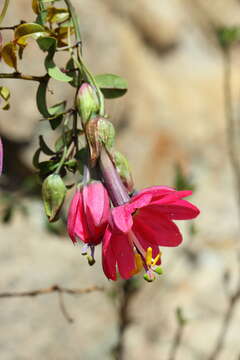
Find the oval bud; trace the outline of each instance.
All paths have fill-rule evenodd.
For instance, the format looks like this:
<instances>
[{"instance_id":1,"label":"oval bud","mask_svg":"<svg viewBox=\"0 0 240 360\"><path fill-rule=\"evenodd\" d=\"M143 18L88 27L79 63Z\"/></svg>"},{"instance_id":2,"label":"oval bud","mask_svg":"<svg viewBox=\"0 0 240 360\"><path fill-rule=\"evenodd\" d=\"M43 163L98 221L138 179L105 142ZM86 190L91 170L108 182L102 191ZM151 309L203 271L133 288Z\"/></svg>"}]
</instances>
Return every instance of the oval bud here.
<instances>
[{"instance_id":1,"label":"oval bud","mask_svg":"<svg viewBox=\"0 0 240 360\"><path fill-rule=\"evenodd\" d=\"M65 198L66 192L66 187L61 177L57 174L50 174L44 181L42 187L42 195L44 206L45 212L48 218L49 222L57 221L57 217L60 210L63 204Z\"/></svg>"},{"instance_id":2,"label":"oval bud","mask_svg":"<svg viewBox=\"0 0 240 360\"><path fill-rule=\"evenodd\" d=\"M77 95L76 104L79 114L81 117L83 124L85 125L92 115L97 113L99 109L99 102L96 93L91 85L87 83L83 83L80 88Z\"/></svg>"},{"instance_id":3,"label":"oval bud","mask_svg":"<svg viewBox=\"0 0 240 360\"><path fill-rule=\"evenodd\" d=\"M98 123L98 137L101 142L105 145L107 149L111 149L113 147L115 139L115 130L113 125L111 122L104 118L99 118Z\"/></svg>"}]
</instances>

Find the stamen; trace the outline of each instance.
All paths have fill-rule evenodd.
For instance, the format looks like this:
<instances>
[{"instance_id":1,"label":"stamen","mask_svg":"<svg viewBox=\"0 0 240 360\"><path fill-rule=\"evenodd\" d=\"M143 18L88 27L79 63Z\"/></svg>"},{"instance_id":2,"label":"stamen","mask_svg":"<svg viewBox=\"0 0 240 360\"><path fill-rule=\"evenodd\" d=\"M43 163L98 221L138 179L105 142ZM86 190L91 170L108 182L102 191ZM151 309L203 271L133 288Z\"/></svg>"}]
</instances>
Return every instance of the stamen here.
<instances>
[{"instance_id":1,"label":"stamen","mask_svg":"<svg viewBox=\"0 0 240 360\"><path fill-rule=\"evenodd\" d=\"M87 253L89 245L87 244L85 244L82 248L81 254L83 255L87 255Z\"/></svg>"},{"instance_id":2,"label":"stamen","mask_svg":"<svg viewBox=\"0 0 240 360\"><path fill-rule=\"evenodd\" d=\"M135 256L135 260L136 268L137 272L140 272L142 270L143 266L143 264L142 259L140 254L136 253Z\"/></svg>"},{"instance_id":3,"label":"stamen","mask_svg":"<svg viewBox=\"0 0 240 360\"><path fill-rule=\"evenodd\" d=\"M152 248L150 247L147 248L146 257L146 262L147 266L149 266L150 268L152 261Z\"/></svg>"},{"instance_id":4,"label":"stamen","mask_svg":"<svg viewBox=\"0 0 240 360\"><path fill-rule=\"evenodd\" d=\"M160 258L160 254L158 254L155 258L154 260L153 258L152 265L153 266L155 266L159 260Z\"/></svg>"},{"instance_id":5,"label":"stamen","mask_svg":"<svg viewBox=\"0 0 240 360\"><path fill-rule=\"evenodd\" d=\"M151 282L155 280L155 276L151 270L148 270L146 274L145 272L144 278L147 282Z\"/></svg>"}]
</instances>

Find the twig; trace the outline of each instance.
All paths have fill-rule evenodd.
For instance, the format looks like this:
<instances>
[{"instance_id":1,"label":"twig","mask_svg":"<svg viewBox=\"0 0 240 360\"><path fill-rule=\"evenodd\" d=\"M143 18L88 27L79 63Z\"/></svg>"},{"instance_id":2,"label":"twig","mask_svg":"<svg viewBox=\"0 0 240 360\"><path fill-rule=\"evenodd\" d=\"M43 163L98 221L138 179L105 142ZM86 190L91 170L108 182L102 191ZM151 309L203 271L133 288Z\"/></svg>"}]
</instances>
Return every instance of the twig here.
<instances>
[{"instance_id":1,"label":"twig","mask_svg":"<svg viewBox=\"0 0 240 360\"><path fill-rule=\"evenodd\" d=\"M229 291L228 284L230 279L230 275L229 272L227 277L225 272L224 278L223 276L225 291L226 295L228 299L228 306L222 321L222 323L220 331L214 348L208 359L209 360L216 360L221 352L224 346L225 339L233 317L235 309L237 304L240 299L240 274L239 276L237 286L235 292L231 294ZM240 256L238 256L239 266L239 272L240 270Z\"/></svg>"},{"instance_id":2,"label":"twig","mask_svg":"<svg viewBox=\"0 0 240 360\"><path fill-rule=\"evenodd\" d=\"M22 297L33 297L41 295L44 295L56 292L59 293L65 293L71 295L79 295L89 293L95 291L102 291L105 289L102 287L98 286L94 286L82 289L79 289L65 288L58 285L54 285L50 287L34 290L27 291L13 292L4 292L0 293L0 298Z\"/></svg>"},{"instance_id":3,"label":"twig","mask_svg":"<svg viewBox=\"0 0 240 360\"><path fill-rule=\"evenodd\" d=\"M173 340L170 350L169 356L168 360L175 360L178 350L182 340L183 334L184 329L186 324L187 323L185 318L183 316L181 308L177 308L176 311L176 315L178 326L175 334Z\"/></svg>"},{"instance_id":4,"label":"twig","mask_svg":"<svg viewBox=\"0 0 240 360\"><path fill-rule=\"evenodd\" d=\"M59 305L62 313L65 318L69 323L73 323L74 321L74 319L69 315L65 305L62 292L60 292L58 293L59 297Z\"/></svg>"},{"instance_id":5,"label":"twig","mask_svg":"<svg viewBox=\"0 0 240 360\"><path fill-rule=\"evenodd\" d=\"M223 348L226 336L228 330L237 304L239 299L240 299L240 289L238 289L238 290L235 294L230 297L228 307L223 319L221 329L215 346L213 350L208 359L209 360L216 360L218 357Z\"/></svg>"},{"instance_id":6,"label":"twig","mask_svg":"<svg viewBox=\"0 0 240 360\"><path fill-rule=\"evenodd\" d=\"M130 314L130 306L132 299L136 294L139 290L139 286L136 279L132 278L120 284L120 288L118 292L118 300L120 301L119 305L118 316L119 322L118 329L119 333L118 337L118 341L116 345L113 349L113 355L115 360L124 360L124 336L126 331L128 327L132 321Z\"/></svg>"},{"instance_id":7,"label":"twig","mask_svg":"<svg viewBox=\"0 0 240 360\"><path fill-rule=\"evenodd\" d=\"M74 319L70 316L66 308L63 297L63 293L65 293L71 295L80 295L90 293L96 291L104 291L104 288L99 286L94 286L82 289L79 289L65 288L58 285L54 285L50 287L34 290L27 291L13 292L4 292L0 293L0 298L6 298L27 297L35 297L41 295L45 295L53 293L57 293L58 294L59 304L60 309L64 317L69 323L73 323Z\"/></svg>"},{"instance_id":8,"label":"twig","mask_svg":"<svg viewBox=\"0 0 240 360\"><path fill-rule=\"evenodd\" d=\"M240 163L238 159L239 154L236 148L235 133L234 114L233 110L231 84L231 62L230 49L231 48L227 47L222 49L224 64L224 91L225 113L227 129L227 136L229 157L235 179L236 187L235 189L237 197L237 202L239 213L239 222L240 220Z\"/></svg>"},{"instance_id":9,"label":"twig","mask_svg":"<svg viewBox=\"0 0 240 360\"><path fill-rule=\"evenodd\" d=\"M14 73L0 73L0 78L5 79L19 79L24 80L35 81L39 82L43 81L44 77L42 76L38 76L26 75L16 72Z\"/></svg>"}]
</instances>

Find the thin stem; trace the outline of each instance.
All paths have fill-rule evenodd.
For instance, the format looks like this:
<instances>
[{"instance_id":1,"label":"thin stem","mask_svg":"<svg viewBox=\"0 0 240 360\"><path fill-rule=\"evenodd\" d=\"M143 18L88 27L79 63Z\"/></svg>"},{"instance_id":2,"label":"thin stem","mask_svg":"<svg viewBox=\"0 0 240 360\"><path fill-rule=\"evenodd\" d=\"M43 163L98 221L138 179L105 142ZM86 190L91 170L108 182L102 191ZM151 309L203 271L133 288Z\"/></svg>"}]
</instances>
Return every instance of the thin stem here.
<instances>
[{"instance_id":1,"label":"thin stem","mask_svg":"<svg viewBox=\"0 0 240 360\"><path fill-rule=\"evenodd\" d=\"M122 182L122 181L116 169L107 152L103 146L101 153L99 162L102 175L105 185L108 191L110 197L114 206L118 206L123 204L129 201L131 199L130 198L126 189Z\"/></svg>"},{"instance_id":2,"label":"thin stem","mask_svg":"<svg viewBox=\"0 0 240 360\"><path fill-rule=\"evenodd\" d=\"M240 220L240 164L238 158L238 152L236 148L235 135L235 130L234 117L232 96L231 83L231 57L230 50L228 47L223 49L224 71L224 91L225 113L227 129L227 134L228 148L229 156L233 172L235 179L236 188L237 202L239 213L239 222Z\"/></svg>"},{"instance_id":3,"label":"thin stem","mask_svg":"<svg viewBox=\"0 0 240 360\"><path fill-rule=\"evenodd\" d=\"M238 302L240 294L240 292L238 292L230 299L228 307L223 319L220 332L215 346L213 350L208 359L209 360L216 360L221 352L224 346L225 339L233 317L237 302Z\"/></svg>"},{"instance_id":4,"label":"thin stem","mask_svg":"<svg viewBox=\"0 0 240 360\"><path fill-rule=\"evenodd\" d=\"M40 82L44 80L44 77L40 76L24 75L20 73L16 72L14 73L0 73L0 79L18 79L22 80L35 81Z\"/></svg>"},{"instance_id":5,"label":"thin stem","mask_svg":"<svg viewBox=\"0 0 240 360\"><path fill-rule=\"evenodd\" d=\"M6 14L9 4L10 0L5 0L4 5L2 11L0 15L0 23L2 22Z\"/></svg>"}]
</instances>

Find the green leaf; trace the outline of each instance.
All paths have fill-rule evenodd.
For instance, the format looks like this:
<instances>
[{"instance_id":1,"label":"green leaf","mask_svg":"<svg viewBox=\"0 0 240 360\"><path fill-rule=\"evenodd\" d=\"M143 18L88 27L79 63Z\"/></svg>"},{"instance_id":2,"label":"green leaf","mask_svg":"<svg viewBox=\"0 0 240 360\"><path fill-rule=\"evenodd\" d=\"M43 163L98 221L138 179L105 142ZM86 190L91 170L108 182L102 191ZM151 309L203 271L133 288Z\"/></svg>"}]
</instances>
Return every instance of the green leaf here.
<instances>
[{"instance_id":1,"label":"green leaf","mask_svg":"<svg viewBox=\"0 0 240 360\"><path fill-rule=\"evenodd\" d=\"M5 63L9 66L15 68L16 72L17 70L17 62L16 49L16 45L12 42L7 42L3 47L1 51L1 55Z\"/></svg>"},{"instance_id":2,"label":"green leaf","mask_svg":"<svg viewBox=\"0 0 240 360\"><path fill-rule=\"evenodd\" d=\"M82 81L82 77L79 70L75 71L76 67L73 59L71 58L68 62L66 66L66 69L69 70L68 74L73 80L69 82L72 86L77 88L78 87L80 86Z\"/></svg>"},{"instance_id":3,"label":"green leaf","mask_svg":"<svg viewBox=\"0 0 240 360\"><path fill-rule=\"evenodd\" d=\"M33 157L33 158L32 162L34 167L38 169L39 167L39 162L40 164L39 160L41 152L41 148L38 148L35 153Z\"/></svg>"},{"instance_id":4,"label":"green leaf","mask_svg":"<svg viewBox=\"0 0 240 360\"><path fill-rule=\"evenodd\" d=\"M50 114L47 107L46 96L47 89L49 80L50 78L47 74L44 81L41 81L37 91L36 100L38 109L41 114L46 118L48 118L52 116L52 114Z\"/></svg>"},{"instance_id":5,"label":"green leaf","mask_svg":"<svg viewBox=\"0 0 240 360\"><path fill-rule=\"evenodd\" d=\"M3 86L0 86L0 96L4 101L4 103L2 107L2 110L9 110L10 106L8 101L10 97L10 92L8 88Z\"/></svg>"},{"instance_id":6,"label":"green leaf","mask_svg":"<svg viewBox=\"0 0 240 360\"><path fill-rule=\"evenodd\" d=\"M15 31L15 41L20 45L21 45L25 46L26 44L27 39L31 37L36 40L41 37L49 35L47 34L49 33L45 31L44 27L39 24L33 23L26 23L18 26Z\"/></svg>"},{"instance_id":7,"label":"green leaf","mask_svg":"<svg viewBox=\"0 0 240 360\"><path fill-rule=\"evenodd\" d=\"M51 77L59 81L68 82L73 80L72 77L69 76L62 72L56 65L53 60L56 48L54 44L53 46L51 46L48 52L48 54L45 60L45 67L50 77Z\"/></svg>"},{"instance_id":8,"label":"green leaf","mask_svg":"<svg viewBox=\"0 0 240 360\"><path fill-rule=\"evenodd\" d=\"M37 42L39 46L42 51L49 51L52 46L55 46L56 48L56 39L52 37L42 37L37 40Z\"/></svg>"},{"instance_id":9,"label":"green leaf","mask_svg":"<svg viewBox=\"0 0 240 360\"><path fill-rule=\"evenodd\" d=\"M102 92L103 93L105 98L116 98L122 96L127 92L128 86L127 80L119 76L112 74L100 74L95 76L95 79Z\"/></svg>"},{"instance_id":10,"label":"green leaf","mask_svg":"<svg viewBox=\"0 0 240 360\"><path fill-rule=\"evenodd\" d=\"M40 135L39 138L39 144L41 151L47 155L55 155L55 152L54 152L49 148L44 139L42 135Z\"/></svg>"},{"instance_id":11,"label":"green leaf","mask_svg":"<svg viewBox=\"0 0 240 360\"><path fill-rule=\"evenodd\" d=\"M48 14L47 17L47 21L49 21L51 23L58 23L66 21L69 17L69 13L68 13L67 9L63 8L49 7L47 10Z\"/></svg>"},{"instance_id":12,"label":"green leaf","mask_svg":"<svg viewBox=\"0 0 240 360\"><path fill-rule=\"evenodd\" d=\"M218 40L221 46L224 48L231 46L234 42L236 42L240 40L240 28L235 26L231 27L227 27L219 28L217 31Z\"/></svg>"},{"instance_id":13,"label":"green leaf","mask_svg":"<svg viewBox=\"0 0 240 360\"><path fill-rule=\"evenodd\" d=\"M58 114L58 115L65 111L66 105L66 101L64 101L59 103L58 103L54 105L49 108L49 113L53 116Z\"/></svg>"},{"instance_id":14,"label":"green leaf","mask_svg":"<svg viewBox=\"0 0 240 360\"><path fill-rule=\"evenodd\" d=\"M63 150L63 149L66 144L67 148L70 144L72 140L72 130L68 130L70 131L67 131L56 140L55 144L55 148L56 152L61 152L59 151Z\"/></svg>"}]
</instances>

